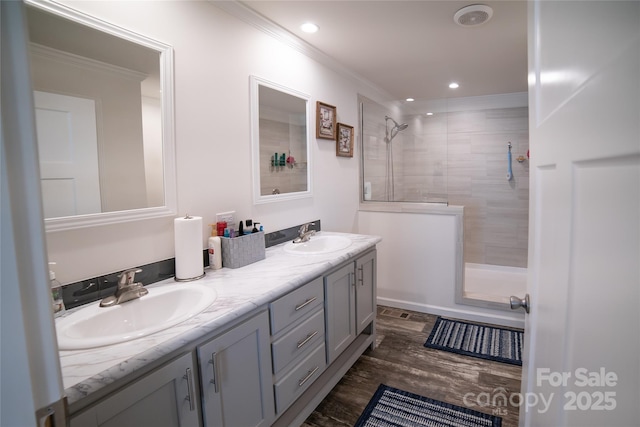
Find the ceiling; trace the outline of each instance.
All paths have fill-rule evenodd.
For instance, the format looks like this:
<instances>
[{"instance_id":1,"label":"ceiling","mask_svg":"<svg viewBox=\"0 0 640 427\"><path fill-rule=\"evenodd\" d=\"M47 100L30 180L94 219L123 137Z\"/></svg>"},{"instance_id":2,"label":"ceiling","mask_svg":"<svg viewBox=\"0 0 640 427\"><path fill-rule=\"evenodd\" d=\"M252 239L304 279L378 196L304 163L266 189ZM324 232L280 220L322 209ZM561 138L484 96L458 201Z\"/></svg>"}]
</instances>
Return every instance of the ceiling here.
<instances>
[{"instance_id":1,"label":"ceiling","mask_svg":"<svg viewBox=\"0 0 640 427\"><path fill-rule=\"evenodd\" d=\"M426 100L520 92L527 92L527 1L482 1L493 9L493 16L487 23L474 27L463 27L455 23L453 17L456 11L465 6L480 3L472 1L393 0L389 1L369 0L334 1L327 0L287 1L242 1L242 3L329 56L342 65L386 92L395 100L403 100L409 97L419 100ZM300 25L309 20L321 28L315 35L300 31ZM447 88L451 81L459 82L460 87L454 90Z\"/></svg>"}]
</instances>

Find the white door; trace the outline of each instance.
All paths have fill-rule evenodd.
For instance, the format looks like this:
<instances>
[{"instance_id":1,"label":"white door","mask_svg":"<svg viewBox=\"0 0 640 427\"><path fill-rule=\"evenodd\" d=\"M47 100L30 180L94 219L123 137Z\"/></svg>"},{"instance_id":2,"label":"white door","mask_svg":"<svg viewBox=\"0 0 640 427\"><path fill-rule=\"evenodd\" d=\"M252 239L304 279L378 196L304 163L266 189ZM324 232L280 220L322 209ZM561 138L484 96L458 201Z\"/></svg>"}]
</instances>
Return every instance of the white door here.
<instances>
[{"instance_id":1,"label":"white door","mask_svg":"<svg viewBox=\"0 0 640 427\"><path fill-rule=\"evenodd\" d=\"M531 166L530 274L528 288L531 298L531 312L526 321L522 393L525 402L521 408L521 426L637 426L640 419L640 318L639 314L640 290L640 2L536 1L529 5L529 74Z\"/></svg>"},{"instance_id":2,"label":"white door","mask_svg":"<svg viewBox=\"0 0 640 427\"><path fill-rule=\"evenodd\" d=\"M34 96L36 111L36 124L40 163L42 195L45 218L53 218L101 212L95 105L93 100L38 91L34 91Z\"/></svg>"},{"instance_id":3,"label":"white door","mask_svg":"<svg viewBox=\"0 0 640 427\"><path fill-rule=\"evenodd\" d=\"M51 301L44 225L42 214L34 123L35 119L28 63L28 43L25 6L21 1L0 1L0 71L1 77L0 116L0 284L0 344L1 352L0 375L0 426L25 426L46 425L65 425L65 411L64 392Z\"/></svg>"}]
</instances>

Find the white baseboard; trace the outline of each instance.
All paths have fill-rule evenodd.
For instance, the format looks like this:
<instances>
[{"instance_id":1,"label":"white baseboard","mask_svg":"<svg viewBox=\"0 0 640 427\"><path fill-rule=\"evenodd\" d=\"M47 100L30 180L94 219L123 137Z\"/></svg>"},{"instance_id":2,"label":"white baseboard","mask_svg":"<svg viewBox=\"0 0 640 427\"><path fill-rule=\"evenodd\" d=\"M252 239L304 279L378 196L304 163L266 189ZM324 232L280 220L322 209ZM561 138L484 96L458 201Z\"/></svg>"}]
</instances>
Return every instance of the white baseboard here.
<instances>
[{"instance_id":1,"label":"white baseboard","mask_svg":"<svg viewBox=\"0 0 640 427\"><path fill-rule=\"evenodd\" d=\"M419 312L437 315L445 317L470 321L486 323L510 327L520 328L524 329L524 319L516 319L502 315L498 313L492 314L478 312L471 309L460 309L436 306L381 297L377 297L377 303L381 305L397 308L406 309Z\"/></svg>"}]
</instances>

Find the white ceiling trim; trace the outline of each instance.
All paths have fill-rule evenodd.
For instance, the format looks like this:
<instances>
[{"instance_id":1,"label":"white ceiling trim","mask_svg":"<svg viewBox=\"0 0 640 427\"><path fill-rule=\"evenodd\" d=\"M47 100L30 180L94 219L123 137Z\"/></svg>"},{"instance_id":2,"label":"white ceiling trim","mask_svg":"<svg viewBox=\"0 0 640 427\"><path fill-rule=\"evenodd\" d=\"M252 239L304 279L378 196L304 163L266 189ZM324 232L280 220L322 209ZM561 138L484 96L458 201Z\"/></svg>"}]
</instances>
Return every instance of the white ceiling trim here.
<instances>
[{"instance_id":1,"label":"white ceiling trim","mask_svg":"<svg viewBox=\"0 0 640 427\"><path fill-rule=\"evenodd\" d=\"M306 42L285 29L242 3L235 0L227 0L221 1L213 0L209 0L213 5L281 42L296 50L336 72L369 88L377 92L389 100L393 99L392 95L382 88L346 67L325 53Z\"/></svg>"}]
</instances>

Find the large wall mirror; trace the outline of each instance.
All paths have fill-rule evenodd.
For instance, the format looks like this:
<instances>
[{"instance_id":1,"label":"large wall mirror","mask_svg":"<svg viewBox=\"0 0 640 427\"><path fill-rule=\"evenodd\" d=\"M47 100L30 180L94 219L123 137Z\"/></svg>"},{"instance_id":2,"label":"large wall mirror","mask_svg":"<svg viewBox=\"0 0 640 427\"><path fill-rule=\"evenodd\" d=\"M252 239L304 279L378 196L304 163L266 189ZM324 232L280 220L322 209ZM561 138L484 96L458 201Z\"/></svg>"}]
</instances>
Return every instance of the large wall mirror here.
<instances>
[{"instance_id":1,"label":"large wall mirror","mask_svg":"<svg viewBox=\"0 0 640 427\"><path fill-rule=\"evenodd\" d=\"M176 216L176 203L173 115L173 52L170 46L86 15L60 4L41 0L26 0L30 47L30 58L35 107L44 213L47 231L56 231L164 216Z\"/></svg>"},{"instance_id":2,"label":"large wall mirror","mask_svg":"<svg viewBox=\"0 0 640 427\"><path fill-rule=\"evenodd\" d=\"M294 90L257 77L250 76L251 110L252 167L253 179L253 199L255 204L302 198L312 196L312 190L309 121L309 96Z\"/></svg>"}]
</instances>

